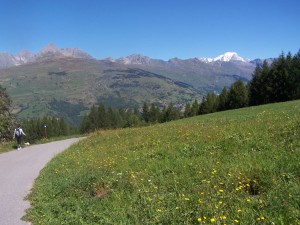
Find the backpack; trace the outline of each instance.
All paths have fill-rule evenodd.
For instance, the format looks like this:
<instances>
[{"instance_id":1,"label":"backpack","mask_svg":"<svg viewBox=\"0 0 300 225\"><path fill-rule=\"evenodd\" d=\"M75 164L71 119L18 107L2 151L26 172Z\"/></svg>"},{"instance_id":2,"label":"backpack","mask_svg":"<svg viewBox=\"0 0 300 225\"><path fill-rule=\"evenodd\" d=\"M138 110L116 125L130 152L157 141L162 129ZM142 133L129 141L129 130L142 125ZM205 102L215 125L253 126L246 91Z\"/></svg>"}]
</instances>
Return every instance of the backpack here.
<instances>
[{"instance_id":1,"label":"backpack","mask_svg":"<svg viewBox=\"0 0 300 225\"><path fill-rule=\"evenodd\" d=\"M15 133L16 137L20 137L22 134L19 128L16 128Z\"/></svg>"}]
</instances>

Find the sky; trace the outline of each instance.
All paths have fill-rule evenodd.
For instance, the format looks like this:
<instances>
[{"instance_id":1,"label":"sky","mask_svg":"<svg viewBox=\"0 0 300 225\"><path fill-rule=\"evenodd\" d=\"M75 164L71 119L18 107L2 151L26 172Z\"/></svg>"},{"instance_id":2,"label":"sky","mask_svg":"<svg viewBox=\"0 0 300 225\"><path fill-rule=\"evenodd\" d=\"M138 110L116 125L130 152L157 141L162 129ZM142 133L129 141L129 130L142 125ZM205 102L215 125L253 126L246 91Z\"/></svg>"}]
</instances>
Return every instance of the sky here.
<instances>
[{"instance_id":1,"label":"sky","mask_svg":"<svg viewBox=\"0 0 300 225\"><path fill-rule=\"evenodd\" d=\"M296 54L300 48L300 0L294 0L159 0L0 0L0 52L7 52L15 54L25 49L31 52L36 53L50 43L54 43L58 48L78 48L99 59L110 57L115 58L123 57L136 53L148 56L152 58L166 60L176 57L183 59L198 57L214 57L229 51L237 52L240 56L249 59L278 57L282 52Z\"/></svg>"}]
</instances>

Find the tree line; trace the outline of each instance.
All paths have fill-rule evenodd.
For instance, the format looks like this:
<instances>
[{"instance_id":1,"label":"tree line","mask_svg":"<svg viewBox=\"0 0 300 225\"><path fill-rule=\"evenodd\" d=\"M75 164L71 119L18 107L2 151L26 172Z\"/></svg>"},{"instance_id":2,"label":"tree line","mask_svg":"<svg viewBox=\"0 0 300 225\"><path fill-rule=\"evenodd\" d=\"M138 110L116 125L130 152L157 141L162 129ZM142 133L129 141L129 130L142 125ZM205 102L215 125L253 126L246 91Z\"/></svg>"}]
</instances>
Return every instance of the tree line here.
<instances>
[{"instance_id":1,"label":"tree line","mask_svg":"<svg viewBox=\"0 0 300 225\"><path fill-rule=\"evenodd\" d=\"M70 127L65 121L63 118L53 117L44 117L41 119L42 118L24 120L21 122L22 128L26 134L25 138L24 136L24 141L29 141L27 142L33 143L38 140L50 138L55 137L65 136L79 132L74 128Z\"/></svg>"},{"instance_id":2,"label":"tree line","mask_svg":"<svg viewBox=\"0 0 300 225\"><path fill-rule=\"evenodd\" d=\"M160 123L178 119L182 118L179 109L170 104L166 108L161 109L153 104L150 106L145 102L141 110L128 108L124 109L125 108L114 109L111 107L106 108L104 104L101 102L97 108L94 104L89 113L84 117L83 121L80 126L81 133L84 133L94 131L98 129L108 129L121 128L143 126L149 124Z\"/></svg>"}]
</instances>

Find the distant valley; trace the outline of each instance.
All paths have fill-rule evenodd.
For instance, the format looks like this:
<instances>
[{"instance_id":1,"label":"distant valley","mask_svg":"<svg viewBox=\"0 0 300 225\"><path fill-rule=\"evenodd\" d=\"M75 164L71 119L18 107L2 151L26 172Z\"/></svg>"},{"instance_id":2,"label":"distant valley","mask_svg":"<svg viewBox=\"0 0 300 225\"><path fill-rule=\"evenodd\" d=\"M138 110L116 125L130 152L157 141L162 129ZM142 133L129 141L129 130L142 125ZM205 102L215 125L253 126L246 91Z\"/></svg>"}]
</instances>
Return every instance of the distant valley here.
<instances>
[{"instance_id":1,"label":"distant valley","mask_svg":"<svg viewBox=\"0 0 300 225\"><path fill-rule=\"evenodd\" d=\"M137 54L117 59L108 58L99 60L78 49L60 49L51 43L35 55L26 50L16 55L5 53L0 53L0 85L6 88L14 102L14 112L21 118L49 116L57 116L66 118L71 124L78 124L81 120L83 115L92 105L101 102L108 106L117 107L126 107L139 108L144 102L153 103L162 107L170 103L178 106L194 100L200 100L208 91L220 92L224 86L229 86L235 81L241 79L245 82L249 80L257 64L261 64L263 60L259 59L252 61L245 60L232 51L213 59L205 58L182 59L174 58L167 61L151 58Z\"/></svg>"}]
</instances>

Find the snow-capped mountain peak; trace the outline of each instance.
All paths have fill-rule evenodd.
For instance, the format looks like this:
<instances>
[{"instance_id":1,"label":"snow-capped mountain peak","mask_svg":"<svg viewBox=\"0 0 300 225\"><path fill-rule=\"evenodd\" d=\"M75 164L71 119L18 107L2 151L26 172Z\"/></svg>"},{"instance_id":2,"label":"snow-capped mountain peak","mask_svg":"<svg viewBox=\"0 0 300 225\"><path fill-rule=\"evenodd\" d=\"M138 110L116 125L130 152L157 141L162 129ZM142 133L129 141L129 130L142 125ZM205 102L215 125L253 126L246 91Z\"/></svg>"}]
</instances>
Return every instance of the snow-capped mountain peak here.
<instances>
[{"instance_id":1,"label":"snow-capped mountain peak","mask_svg":"<svg viewBox=\"0 0 300 225\"><path fill-rule=\"evenodd\" d=\"M197 58L201 61L206 62L204 63L209 63L219 61L227 62L232 61L236 61L247 62L249 61L241 57L235 52L225 52L225 53L214 58Z\"/></svg>"},{"instance_id":2,"label":"snow-capped mountain peak","mask_svg":"<svg viewBox=\"0 0 300 225\"><path fill-rule=\"evenodd\" d=\"M246 62L246 60L238 55L236 52L227 52L222 55L217 56L219 57L214 58L214 61L226 61L224 62L233 61L241 61Z\"/></svg>"}]
</instances>

